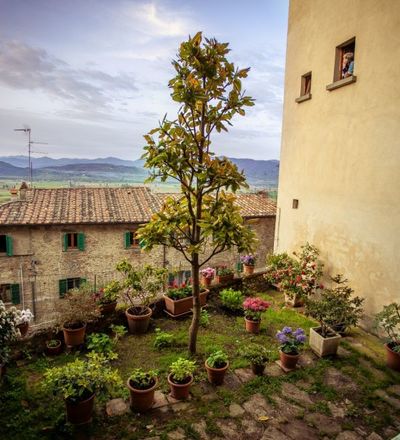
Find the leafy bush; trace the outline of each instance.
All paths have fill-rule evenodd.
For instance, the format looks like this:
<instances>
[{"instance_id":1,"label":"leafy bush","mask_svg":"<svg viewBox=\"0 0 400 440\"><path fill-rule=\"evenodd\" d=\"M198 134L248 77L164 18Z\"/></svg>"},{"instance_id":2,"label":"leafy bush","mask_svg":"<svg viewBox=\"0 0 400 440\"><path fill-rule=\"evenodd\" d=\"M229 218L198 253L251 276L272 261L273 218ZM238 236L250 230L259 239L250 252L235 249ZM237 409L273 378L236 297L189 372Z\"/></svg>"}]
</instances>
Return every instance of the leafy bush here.
<instances>
[{"instance_id":1,"label":"leafy bush","mask_svg":"<svg viewBox=\"0 0 400 440\"><path fill-rule=\"evenodd\" d=\"M21 312L13 306L7 309L6 308L4 303L0 299L0 363L4 363L8 360L9 354L9 346L13 341L17 340L20 335L20 333L17 327L19 318Z\"/></svg>"},{"instance_id":2,"label":"leafy bush","mask_svg":"<svg viewBox=\"0 0 400 440\"><path fill-rule=\"evenodd\" d=\"M231 289L225 289L220 292L220 297L222 305L229 310L236 313L243 310L243 302L245 298L244 294L240 291L235 290L230 288Z\"/></svg>"},{"instance_id":3,"label":"leafy bush","mask_svg":"<svg viewBox=\"0 0 400 440\"><path fill-rule=\"evenodd\" d=\"M124 327L126 326L113 324L110 327L111 330L114 334L114 339L117 340L121 339L127 332L127 329Z\"/></svg>"},{"instance_id":4,"label":"leafy bush","mask_svg":"<svg viewBox=\"0 0 400 440\"><path fill-rule=\"evenodd\" d=\"M384 306L382 311L375 315L375 325L382 328L386 333L390 341L389 343L392 350L400 354L400 303L391 303L391 304Z\"/></svg>"},{"instance_id":5,"label":"leafy bush","mask_svg":"<svg viewBox=\"0 0 400 440\"><path fill-rule=\"evenodd\" d=\"M129 378L130 384L133 388L143 390L149 389L155 385L158 372L154 370L150 370L146 371L140 368L133 370Z\"/></svg>"},{"instance_id":6,"label":"leafy bush","mask_svg":"<svg viewBox=\"0 0 400 440\"><path fill-rule=\"evenodd\" d=\"M208 327L208 326L210 322L210 316L207 310L206 309L202 309L201 311L200 318L200 325L203 327Z\"/></svg>"},{"instance_id":7,"label":"leafy bush","mask_svg":"<svg viewBox=\"0 0 400 440\"><path fill-rule=\"evenodd\" d=\"M225 266L221 266L216 269L216 274L219 276L224 276L233 275L234 273L234 271L232 269L228 268Z\"/></svg>"},{"instance_id":8,"label":"leafy bush","mask_svg":"<svg viewBox=\"0 0 400 440\"><path fill-rule=\"evenodd\" d=\"M172 346L174 341L174 335L166 332L162 332L160 328L156 328L156 337L154 343L154 347L160 350L160 349Z\"/></svg>"},{"instance_id":9,"label":"leafy bush","mask_svg":"<svg viewBox=\"0 0 400 440\"><path fill-rule=\"evenodd\" d=\"M195 361L191 361L183 358L179 358L174 362L170 366L170 371L172 380L177 383L181 383L182 384L188 382L190 378L193 374L196 368L196 364Z\"/></svg>"},{"instance_id":10,"label":"leafy bush","mask_svg":"<svg viewBox=\"0 0 400 440\"><path fill-rule=\"evenodd\" d=\"M206 361L209 367L214 368L222 368L226 366L228 362L228 357L226 353L220 350L214 352L208 357Z\"/></svg>"},{"instance_id":11,"label":"leafy bush","mask_svg":"<svg viewBox=\"0 0 400 440\"><path fill-rule=\"evenodd\" d=\"M51 348L55 348L56 347L60 344L60 340L54 339L52 339L46 342L47 347Z\"/></svg>"},{"instance_id":12,"label":"leafy bush","mask_svg":"<svg viewBox=\"0 0 400 440\"><path fill-rule=\"evenodd\" d=\"M166 293L166 295L174 301L186 298L192 296L192 287L190 286L186 286L182 287L174 288L169 288Z\"/></svg>"},{"instance_id":13,"label":"leafy bush","mask_svg":"<svg viewBox=\"0 0 400 440\"><path fill-rule=\"evenodd\" d=\"M117 301L119 297L122 287L121 283L115 280L113 280L95 294L95 299L98 305L103 305L113 303Z\"/></svg>"},{"instance_id":14,"label":"leafy bush","mask_svg":"<svg viewBox=\"0 0 400 440\"><path fill-rule=\"evenodd\" d=\"M257 344L250 344L239 351L240 355L247 360L252 364L257 365L264 365L269 360L270 356L270 351L266 349L263 345Z\"/></svg>"},{"instance_id":15,"label":"leafy bush","mask_svg":"<svg viewBox=\"0 0 400 440\"><path fill-rule=\"evenodd\" d=\"M87 348L92 351L99 354L104 355L108 359L115 359L119 356L114 352L115 345L115 341L110 338L107 334L101 333L93 333L87 336Z\"/></svg>"}]
</instances>

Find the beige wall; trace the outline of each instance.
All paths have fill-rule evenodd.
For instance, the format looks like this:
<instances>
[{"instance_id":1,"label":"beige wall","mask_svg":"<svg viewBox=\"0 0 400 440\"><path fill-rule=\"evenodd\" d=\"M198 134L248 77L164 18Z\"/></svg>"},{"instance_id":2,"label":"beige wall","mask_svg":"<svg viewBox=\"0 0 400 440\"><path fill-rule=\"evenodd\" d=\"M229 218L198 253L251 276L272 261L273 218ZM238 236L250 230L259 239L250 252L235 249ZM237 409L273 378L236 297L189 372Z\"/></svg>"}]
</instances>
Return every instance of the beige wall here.
<instances>
[{"instance_id":1,"label":"beige wall","mask_svg":"<svg viewBox=\"0 0 400 440\"><path fill-rule=\"evenodd\" d=\"M36 296L35 307L36 323L44 323L53 319L59 298L59 279L81 277L93 283L96 274L97 285L101 285L116 277L115 265L124 258L136 265L147 264L163 266L164 258L163 246L157 247L148 253L137 249L124 249L124 232L134 229L134 225L79 225L68 227L57 226L39 227L0 227L0 234L10 235L13 240L14 255L10 257L0 254L0 284L21 284L21 306L33 310L32 295L31 260L36 261L37 276L34 284ZM275 217L251 219L247 221L258 235L259 243L256 252L258 267L263 267L267 253L272 252L275 223ZM74 250L63 252L62 239L65 232L81 232L85 234L85 251ZM167 249L165 253L166 266L172 271L183 270L190 270L190 266L180 253L172 249ZM234 268L239 256L235 249L219 255L210 261L208 265L214 266L222 263Z\"/></svg>"},{"instance_id":2,"label":"beige wall","mask_svg":"<svg viewBox=\"0 0 400 440\"><path fill-rule=\"evenodd\" d=\"M330 273L342 272L347 276L358 294L366 297L365 309L369 317L384 305L400 298L400 233L400 0L338 0L334 2L323 0L291 0L289 16L288 44L286 66L284 112L277 222L275 251L294 250L307 240L320 248ZM335 47L356 36L355 67L356 82L329 92L325 87L333 81ZM300 76L312 70L312 99L299 104L294 101L300 92ZM292 209L293 198L299 199L299 209Z\"/></svg>"}]
</instances>

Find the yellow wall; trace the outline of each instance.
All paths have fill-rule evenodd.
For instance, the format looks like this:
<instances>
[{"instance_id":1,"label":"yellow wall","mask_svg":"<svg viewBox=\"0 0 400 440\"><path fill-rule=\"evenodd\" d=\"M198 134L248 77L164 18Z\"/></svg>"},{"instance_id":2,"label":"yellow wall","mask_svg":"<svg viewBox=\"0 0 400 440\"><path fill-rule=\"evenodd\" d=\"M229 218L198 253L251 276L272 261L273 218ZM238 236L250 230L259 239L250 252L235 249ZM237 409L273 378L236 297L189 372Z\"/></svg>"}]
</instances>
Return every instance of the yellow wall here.
<instances>
[{"instance_id":1,"label":"yellow wall","mask_svg":"<svg viewBox=\"0 0 400 440\"><path fill-rule=\"evenodd\" d=\"M277 252L294 250L307 241L319 247L329 273L344 273L358 294L366 297L365 308L369 316L377 312L385 304L400 299L400 19L400 0L290 0L283 125L277 223L275 246ZM325 86L333 82L335 47L356 36L355 67L356 82L328 92ZM300 77L312 70L312 99L298 104L294 100L300 95ZM299 199L299 209L292 209L293 198Z\"/></svg>"}]
</instances>

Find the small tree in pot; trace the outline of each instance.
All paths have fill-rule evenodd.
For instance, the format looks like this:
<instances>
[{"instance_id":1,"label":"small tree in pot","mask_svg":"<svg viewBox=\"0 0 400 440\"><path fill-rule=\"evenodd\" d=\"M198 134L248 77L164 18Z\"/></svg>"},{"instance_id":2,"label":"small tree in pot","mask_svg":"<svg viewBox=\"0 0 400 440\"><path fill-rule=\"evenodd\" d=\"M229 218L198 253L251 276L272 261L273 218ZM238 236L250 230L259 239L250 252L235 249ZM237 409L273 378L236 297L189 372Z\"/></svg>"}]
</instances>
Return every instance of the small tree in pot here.
<instances>
[{"instance_id":1,"label":"small tree in pot","mask_svg":"<svg viewBox=\"0 0 400 440\"><path fill-rule=\"evenodd\" d=\"M122 288L121 284L117 281L113 280L98 291L94 294L96 302L98 305L102 314L109 314L114 312L116 307L118 298Z\"/></svg>"},{"instance_id":2,"label":"small tree in pot","mask_svg":"<svg viewBox=\"0 0 400 440\"><path fill-rule=\"evenodd\" d=\"M386 333L389 340L385 345L387 352L387 363L388 367L396 371L400 371L400 303L391 303L391 304L384 306L382 311L375 316L375 325L383 329Z\"/></svg>"},{"instance_id":3,"label":"small tree in pot","mask_svg":"<svg viewBox=\"0 0 400 440\"><path fill-rule=\"evenodd\" d=\"M215 385L222 385L226 372L229 367L229 363L227 354L221 350L217 350L210 355L205 362L205 367L207 371L208 377L209 382Z\"/></svg>"},{"instance_id":4,"label":"small tree in pot","mask_svg":"<svg viewBox=\"0 0 400 440\"><path fill-rule=\"evenodd\" d=\"M251 333L257 334L260 330L261 318L261 314L270 307L269 303L258 297L256 298L249 297L244 300L243 305L245 317L245 322L246 330Z\"/></svg>"},{"instance_id":5,"label":"small tree in pot","mask_svg":"<svg viewBox=\"0 0 400 440\"><path fill-rule=\"evenodd\" d=\"M251 344L239 351L240 355L250 362L252 370L255 375L263 375L266 363L267 363L270 357L270 351L266 349L263 345L257 344Z\"/></svg>"},{"instance_id":6,"label":"small tree in pot","mask_svg":"<svg viewBox=\"0 0 400 440\"><path fill-rule=\"evenodd\" d=\"M167 271L166 269L154 267L148 264L142 268L134 268L128 261L122 261L117 266L117 271L121 272L126 277L122 283L123 289L123 296L128 306L126 313L130 333L144 333L147 331L152 313L150 306L162 293L164 287Z\"/></svg>"},{"instance_id":7,"label":"small tree in pot","mask_svg":"<svg viewBox=\"0 0 400 440\"><path fill-rule=\"evenodd\" d=\"M151 408L154 402L154 396L158 383L157 372L153 370L144 371L144 369L134 369L127 382L127 385L130 392L130 405L133 410L141 412L145 412Z\"/></svg>"},{"instance_id":8,"label":"small tree in pot","mask_svg":"<svg viewBox=\"0 0 400 440\"><path fill-rule=\"evenodd\" d=\"M69 290L57 305L58 318L57 319L63 330L64 338L66 345L70 347L78 346L84 343L87 321L94 319L100 316L100 314L93 299L93 290L90 284L84 283L78 288Z\"/></svg>"},{"instance_id":9,"label":"small tree in pot","mask_svg":"<svg viewBox=\"0 0 400 440\"><path fill-rule=\"evenodd\" d=\"M179 358L174 362L170 366L170 373L168 376L168 382L170 386L171 392L171 396L176 399L181 400L189 398L189 391L191 386L193 382L193 374L196 368L196 364L195 361L191 361L183 358Z\"/></svg>"}]
</instances>

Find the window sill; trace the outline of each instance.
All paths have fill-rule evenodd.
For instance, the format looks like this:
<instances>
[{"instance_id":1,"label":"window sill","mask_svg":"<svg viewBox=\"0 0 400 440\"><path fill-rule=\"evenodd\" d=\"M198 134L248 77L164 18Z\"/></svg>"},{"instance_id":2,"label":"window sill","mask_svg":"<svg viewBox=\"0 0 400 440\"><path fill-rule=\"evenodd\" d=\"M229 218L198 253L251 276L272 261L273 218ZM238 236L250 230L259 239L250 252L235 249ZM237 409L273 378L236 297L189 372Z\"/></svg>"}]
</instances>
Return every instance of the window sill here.
<instances>
[{"instance_id":1,"label":"window sill","mask_svg":"<svg viewBox=\"0 0 400 440\"><path fill-rule=\"evenodd\" d=\"M295 99L296 104L297 103L301 103L305 101L310 100L312 98L312 94L311 93L307 93L307 94L301 96Z\"/></svg>"},{"instance_id":2,"label":"window sill","mask_svg":"<svg viewBox=\"0 0 400 440\"><path fill-rule=\"evenodd\" d=\"M353 75L334 82L326 86L326 90L331 91L336 89L347 85L352 83L356 82L357 78L357 77Z\"/></svg>"}]
</instances>

